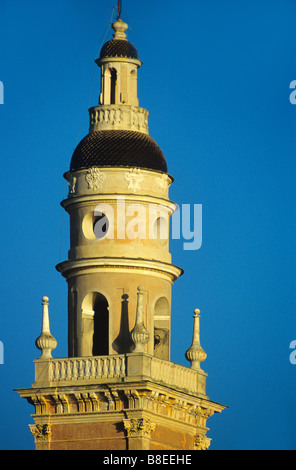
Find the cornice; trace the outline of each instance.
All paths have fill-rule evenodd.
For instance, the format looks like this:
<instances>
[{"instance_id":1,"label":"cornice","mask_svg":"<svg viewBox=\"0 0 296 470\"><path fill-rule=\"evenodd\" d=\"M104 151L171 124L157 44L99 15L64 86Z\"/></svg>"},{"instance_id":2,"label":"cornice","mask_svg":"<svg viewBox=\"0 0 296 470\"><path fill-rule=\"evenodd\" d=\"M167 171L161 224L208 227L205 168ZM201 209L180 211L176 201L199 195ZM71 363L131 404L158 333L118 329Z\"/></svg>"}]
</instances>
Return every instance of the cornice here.
<instances>
[{"instance_id":1,"label":"cornice","mask_svg":"<svg viewBox=\"0 0 296 470\"><path fill-rule=\"evenodd\" d=\"M135 270L142 271L145 273L149 273L154 272L162 276L169 277L170 281L174 281L185 272L180 268L174 265L157 261L144 259L122 258L110 258L104 257L102 258L88 258L72 260L67 260L57 265L56 268L64 277L69 278L87 271L90 272L106 270Z\"/></svg>"}]
</instances>

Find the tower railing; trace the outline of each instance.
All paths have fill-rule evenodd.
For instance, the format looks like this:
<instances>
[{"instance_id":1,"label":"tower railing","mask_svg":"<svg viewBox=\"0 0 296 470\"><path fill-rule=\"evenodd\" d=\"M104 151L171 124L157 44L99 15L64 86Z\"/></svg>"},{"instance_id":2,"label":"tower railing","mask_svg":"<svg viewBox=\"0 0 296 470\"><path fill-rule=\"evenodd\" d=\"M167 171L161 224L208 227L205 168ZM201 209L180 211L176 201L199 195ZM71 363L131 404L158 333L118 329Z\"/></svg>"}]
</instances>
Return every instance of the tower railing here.
<instances>
[{"instance_id":1,"label":"tower railing","mask_svg":"<svg viewBox=\"0 0 296 470\"><path fill-rule=\"evenodd\" d=\"M51 361L50 368L50 375L49 377L50 381L69 381L82 380L120 378L125 376L125 360L124 356L119 355L117 356L85 357L81 358L55 359Z\"/></svg>"},{"instance_id":2,"label":"tower railing","mask_svg":"<svg viewBox=\"0 0 296 470\"><path fill-rule=\"evenodd\" d=\"M129 130L141 132L147 134L149 133L148 126L148 119L149 113L146 109L134 106L126 105L102 105L90 108L89 112L90 120L90 132L93 132L101 130Z\"/></svg>"},{"instance_id":3,"label":"tower railing","mask_svg":"<svg viewBox=\"0 0 296 470\"><path fill-rule=\"evenodd\" d=\"M36 388L43 386L63 386L87 384L99 384L115 382L131 382L139 380L151 381L159 383L176 389L185 390L189 392L206 396L206 378L207 374L201 370L196 370L168 361L160 359L143 352L139 353L133 353L121 355L98 356L94 356L70 358L61 358L39 359L35 361L35 382L32 387Z\"/></svg>"}]
</instances>

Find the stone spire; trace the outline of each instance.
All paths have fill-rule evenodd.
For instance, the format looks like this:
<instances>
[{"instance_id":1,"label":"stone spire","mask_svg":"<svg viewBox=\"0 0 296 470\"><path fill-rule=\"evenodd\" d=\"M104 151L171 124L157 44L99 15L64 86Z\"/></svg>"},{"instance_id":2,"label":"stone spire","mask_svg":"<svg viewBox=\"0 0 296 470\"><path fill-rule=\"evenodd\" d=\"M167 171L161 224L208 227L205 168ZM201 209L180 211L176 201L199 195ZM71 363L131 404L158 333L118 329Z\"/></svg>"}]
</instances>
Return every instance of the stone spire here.
<instances>
[{"instance_id":1,"label":"stone spire","mask_svg":"<svg viewBox=\"0 0 296 470\"><path fill-rule=\"evenodd\" d=\"M42 299L43 310L42 321L42 330L41 334L37 339L35 343L37 348L42 351L41 359L47 359L52 357L51 351L55 349L57 345L56 339L52 336L50 331L49 316L48 308L49 302L49 298L45 296Z\"/></svg>"},{"instance_id":2,"label":"stone spire","mask_svg":"<svg viewBox=\"0 0 296 470\"><path fill-rule=\"evenodd\" d=\"M137 304L136 319L135 326L131 333L131 337L135 344L134 352L144 352L144 347L149 340L150 335L146 328L144 324L143 299L143 288L140 286L138 286L137 300Z\"/></svg>"},{"instance_id":3,"label":"stone spire","mask_svg":"<svg viewBox=\"0 0 296 470\"><path fill-rule=\"evenodd\" d=\"M193 333L192 344L185 354L186 359L191 363L191 368L195 370L200 370L200 363L204 361L207 356L200 344L200 310L195 308L193 317L194 319L194 324Z\"/></svg>"}]
</instances>

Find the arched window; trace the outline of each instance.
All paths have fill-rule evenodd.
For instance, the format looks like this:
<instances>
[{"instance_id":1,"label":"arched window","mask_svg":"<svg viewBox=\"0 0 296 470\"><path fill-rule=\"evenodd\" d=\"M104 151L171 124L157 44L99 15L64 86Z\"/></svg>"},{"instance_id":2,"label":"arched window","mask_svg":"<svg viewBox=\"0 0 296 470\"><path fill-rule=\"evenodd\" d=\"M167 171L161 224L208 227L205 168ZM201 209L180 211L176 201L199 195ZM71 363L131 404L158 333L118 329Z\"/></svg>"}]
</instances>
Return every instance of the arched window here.
<instances>
[{"instance_id":1,"label":"arched window","mask_svg":"<svg viewBox=\"0 0 296 470\"><path fill-rule=\"evenodd\" d=\"M116 69L111 69L111 74L110 99L110 104L116 104L116 98L117 80L117 73Z\"/></svg>"}]
</instances>

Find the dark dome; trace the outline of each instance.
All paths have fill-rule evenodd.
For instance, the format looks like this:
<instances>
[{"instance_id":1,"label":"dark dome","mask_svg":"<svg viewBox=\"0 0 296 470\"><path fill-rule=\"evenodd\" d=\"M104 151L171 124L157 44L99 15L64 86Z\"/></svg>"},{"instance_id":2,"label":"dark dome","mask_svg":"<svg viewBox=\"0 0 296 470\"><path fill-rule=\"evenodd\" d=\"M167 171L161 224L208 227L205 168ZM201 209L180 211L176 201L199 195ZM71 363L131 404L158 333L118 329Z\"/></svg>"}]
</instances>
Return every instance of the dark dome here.
<instances>
[{"instance_id":1,"label":"dark dome","mask_svg":"<svg viewBox=\"0 0 296 470\"><path fill-rule=\"evenodd\" d=\"M100 59L111 57L121 57L135 59L139 59L137 50L133 44L126 40L112 39L104 44L101 50Z\"/></svg>"},{"instance_id":2,"label":"dark dome","mask_svg":"<svg viewBox=\"0 0 296 470\"><path fill-rule=\"evenodd\" d=\"M106 130L93 132L89 134L79 143L74 152L71 161L70 170L77 170L94 166L99 167L136 167L154 170L167 173L167 166L165 158L160 148L150 136L140 132L121 130Z\"/></svg>"}]
</instances>

